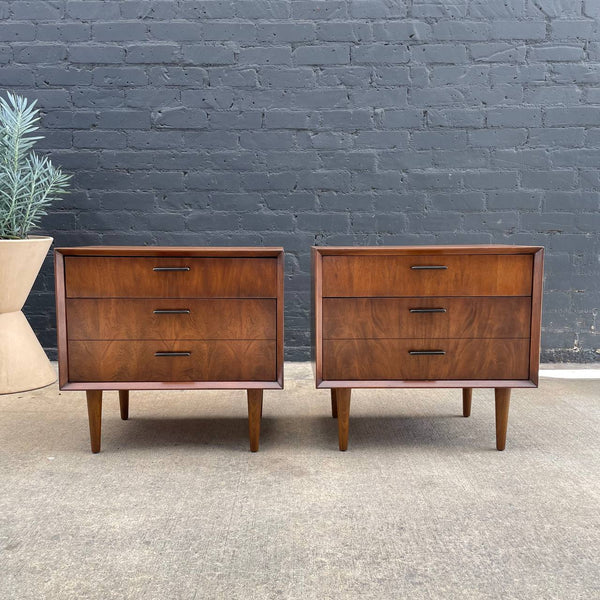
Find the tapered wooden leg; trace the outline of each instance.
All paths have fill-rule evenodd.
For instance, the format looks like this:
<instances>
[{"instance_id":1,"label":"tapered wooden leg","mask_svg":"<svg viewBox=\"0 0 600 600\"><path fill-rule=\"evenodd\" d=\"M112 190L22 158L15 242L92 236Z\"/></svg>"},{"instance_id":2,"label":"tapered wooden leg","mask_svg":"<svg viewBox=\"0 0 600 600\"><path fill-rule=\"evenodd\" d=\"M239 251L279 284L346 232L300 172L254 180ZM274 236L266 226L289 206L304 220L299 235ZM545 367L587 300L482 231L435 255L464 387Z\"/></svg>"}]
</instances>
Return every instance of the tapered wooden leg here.
<instances>
[{"instance_id":1,"label":"tapered wooden leg","mask_svg":"<svg viewBox=\"0 0 600 600\"><path fill-rule=\"evenodd\" d=\"M469 417L471 413L472 395L472 388L463 388L462 392L463 402L463 417Z\"/></svg>"},{"instance_id":2,"label":"tapered wooden leg","mask_svg":"<svg viewBox=\"0 0 600 600\"><path fill-rule=\"evenodd\" d=\"M336 393L336 389L331 389L331 400L332 416L333 418L337 418L338 416L337 399Z\"/></svg>"},{"instance_id":3,"label":"tapered wooden leg","mask_svg":"<svg viewBox=\"0 0 600 600\"><path fill-rule=\"evenodd\" d=\"M129 390L119 390L119 397L121 420L128 420L129 414Z\"/></svg>"},{"instance_id":4,"label":"tapered wooden leg","mask_svg":"<svg viewBox=\"0 0 600 600\"><path fill-rule=\"evenodd\" d=\"M496 444L497 450L501 451L505 449L509 410L511 389L509 388L495 388L495 406L496 428Z\"/></svg>"},{"instance_id":5,"label":"tapered wooden leg","mask_svg":"<svg viewBox=\"0 0 600 600\"><path fill-rule=\"evenodd\" d=\"M348 444L349 422L351 392L351 388L336 388L336 395L337 415L338 423L338 431L339 451L346 451Z\"/></svg>"},{"instance_id":6,"label":"tapered wooden leg","mask_svg":"<svg viewBox=\"0 0 600 600\"><path fill-rule=\"evenodd\" d=\"M101 444L101 425L102 403L102 390L86 390L88 413L91 448L92 453L96 453L100 452Z\"/></svg>"},{"instance_id":7,"label":"tapered wooden leg","mask_svg":"<svg viewBox=\"0 0 600 600\"><path fill-rule=\"evenodd\" d=\"M259 448L260 427L261 421L263 398L263 389L247 389L248 403L249 434L250 444L250 450L253 452L257 452Z\"/></svg>"}]
</instances>

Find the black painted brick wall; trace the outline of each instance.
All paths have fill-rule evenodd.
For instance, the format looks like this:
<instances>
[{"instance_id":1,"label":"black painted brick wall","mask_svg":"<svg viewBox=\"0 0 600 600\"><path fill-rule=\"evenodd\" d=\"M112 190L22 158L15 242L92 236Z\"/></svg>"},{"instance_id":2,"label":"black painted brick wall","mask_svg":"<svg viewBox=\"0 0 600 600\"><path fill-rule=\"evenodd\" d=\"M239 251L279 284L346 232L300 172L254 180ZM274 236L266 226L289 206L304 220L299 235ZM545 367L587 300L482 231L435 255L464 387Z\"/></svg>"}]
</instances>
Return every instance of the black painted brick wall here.
<instances>
[{"instance_id":1,"label":"black painted brick wall","mask_svg":"<svg viewBox=\"0 0 600 600\"><path fill-rule=\"evenodd\" d=\"M543 360L600 360L597 318L600 305L600 170L600 2L596 0L530 0L186 1L62 1L13 1L0 3L0 86L39 100L46 138L40 146L74 176L74 193L54 208L42 227L61 245L102 244L284 245L287 251L286 324L287 358L302 359L309 355L309 249L312 244L406 244L475 243L542 244L547 248L543 343ZM52 271L49 260L25 308L44 346L52 352L55 342Z\"/></svg>"}]
</instances>

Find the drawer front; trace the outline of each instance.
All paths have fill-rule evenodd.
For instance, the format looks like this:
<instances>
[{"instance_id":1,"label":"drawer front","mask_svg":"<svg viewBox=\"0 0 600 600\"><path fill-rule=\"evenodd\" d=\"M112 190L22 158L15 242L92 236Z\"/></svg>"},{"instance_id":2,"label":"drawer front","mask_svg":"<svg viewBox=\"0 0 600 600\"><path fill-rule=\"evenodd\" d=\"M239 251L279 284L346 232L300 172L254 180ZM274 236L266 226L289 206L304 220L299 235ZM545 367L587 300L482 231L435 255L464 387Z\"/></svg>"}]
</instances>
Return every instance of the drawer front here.
<instances>
[{"instance_id":1,"label":"drawer front","mask_svg":"<svg viewBox=\"0 0 600 600\"><path fill-rule=\"evenodd\" d=\"M323 339L338 339L433 338L528 338L530 334L531 302L530 297L446 297L424 298L415 297L411 298L323 298Z\"/></svg>"},{"instance_id":2,"label":"drawer front","mask_svg":"<svg viewBox=\"0 0 600 600\"><path fill-rule=\"evenodd\" d=\"M72 298L67 300L67 321L68 339L73 340L248 340L256 339L276 340L276 299L187 299L177 300L160 298L153 299Z\"/></svg>"},{"instance_id":3,"label":"drawer front","mask_svg":"<svg viewBox=\"0 0 600 600\"><path fill-rule=\"evenodd\" d=\"M323 297L368 297L372 296L391 297L416 296L530 296L532 291L532 276L533 260L531 255L465 255L435 256L377 255L324 256L322 263L322 281Z\"/></svg>"},{"instance_id":4,"label":"drawer front","mask_svg":"<svg viewBox=\"0 0 600 600\"><path fill-rule=\"evenodd\" d=\"M135 298L175 298L198 297L214 298L219 297L239 298L254 297L275 298L277 294L277 258L242 258L130 257L106 257L66 256L65 261L65 284L67 297L76 298L126 297Z\"/></svg>"},{"instance_id":5,"label":"drawer front","mask_svg":"<svg viewBox=\"0 0 600 600\"><path fill-rule=\"evenodd\" d=\"M365 339L361 340L323 340L323 379L328 380L455 380L459 379L494 380L511 379L524 380L529 377L529 340L499 339L464 339L376 340ZM445 351L444 355L410 355L416 351Z\"/></svg>"},{"instance_id":6,"label":"drawer front","mask_svg":"<svg viewBox=\"0 0 600 600\"><path fill-rule=\"evenodd\" d=\"M127 382L131 381L164 382L218 381L276 381L276 342L263 340L237 341L215 341L70 341L68 346L69 382ZM190 354L183 356L169 355L157 357L156 353L174 353Z\"/></svg>"}]
</instances>

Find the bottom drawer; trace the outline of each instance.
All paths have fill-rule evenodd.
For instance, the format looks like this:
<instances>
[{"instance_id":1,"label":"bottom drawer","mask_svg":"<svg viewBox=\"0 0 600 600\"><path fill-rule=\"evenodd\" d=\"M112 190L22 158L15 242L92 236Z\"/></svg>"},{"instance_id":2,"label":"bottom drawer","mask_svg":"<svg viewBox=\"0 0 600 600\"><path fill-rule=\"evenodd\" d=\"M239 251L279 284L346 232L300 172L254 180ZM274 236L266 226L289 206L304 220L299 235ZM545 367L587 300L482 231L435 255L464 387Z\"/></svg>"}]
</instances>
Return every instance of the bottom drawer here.
<instances>
[{"instance_id":1,"label":"bottom drawer","mask_svg":"<svg viewBox=\"0 0 600 600\"><path fill-rule=\"evenodd\" d=\"M469 379L513 379L524 380L529 377L529 339L387 339L383 340L362 339L358 340L323 340L323 380L446 380ZM410 354L416 351L443 351L445 354L421 355Z\"/></svg>"},{"instance_id":2,"label":"bottom drawer","mask_svg":"<svg viewBox=\"0 0 600 600\"><path fill-rule=\"evenodd\" d=\"M272 340L253 340L167 341L157 340L153 341L69 341L68 348L69 382L122 382L133 381L144 382L229 381L276 381L276 342ZM184 355L156 355L156 353L184 352Z\"/></svg>"}]
</instances>

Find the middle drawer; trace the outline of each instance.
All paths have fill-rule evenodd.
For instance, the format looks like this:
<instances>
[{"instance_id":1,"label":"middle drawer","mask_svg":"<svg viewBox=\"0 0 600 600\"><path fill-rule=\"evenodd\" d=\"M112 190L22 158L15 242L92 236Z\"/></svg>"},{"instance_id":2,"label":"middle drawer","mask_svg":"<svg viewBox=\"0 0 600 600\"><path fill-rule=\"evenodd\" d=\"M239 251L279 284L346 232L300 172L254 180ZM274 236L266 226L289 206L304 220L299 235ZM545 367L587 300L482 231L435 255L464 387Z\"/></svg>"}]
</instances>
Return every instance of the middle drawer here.
<instances>
[{"instance_id":1,"label":"middle drawer","mask_svg":"<svg viewBox=\"0 0 600 600\"><path fill-rule=\"evenodd\" d=\"M200 339L209 340L276 340L276 299L196 299L192 298L176 299L142 299L78 298L67 300L67 330L69 340L196 340Z\"/></svg>"},{"instance_id":2,"label":"middle drawer","mask_svg":"<svg viewBox=\"0 0 600 600\"><path fill-rule=\"evenodd\" d=\"M530 297L437 297L431 298L412 297L408 298L323 298L323 339L344 339L425 338L528 338L530 334L531 302Z\"/></svg>"}]
</instances>

